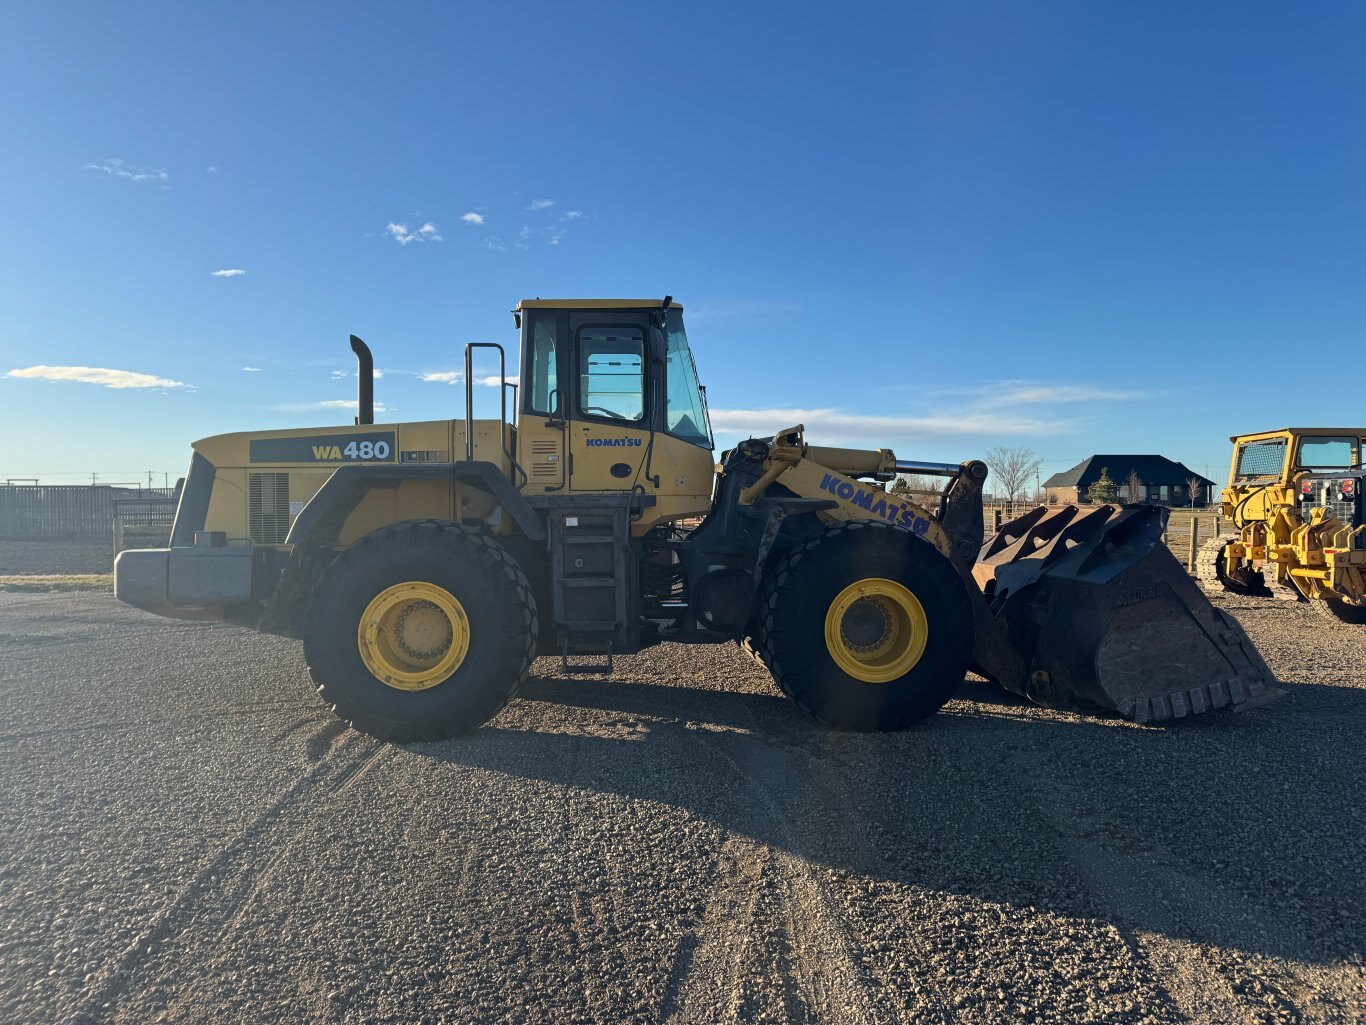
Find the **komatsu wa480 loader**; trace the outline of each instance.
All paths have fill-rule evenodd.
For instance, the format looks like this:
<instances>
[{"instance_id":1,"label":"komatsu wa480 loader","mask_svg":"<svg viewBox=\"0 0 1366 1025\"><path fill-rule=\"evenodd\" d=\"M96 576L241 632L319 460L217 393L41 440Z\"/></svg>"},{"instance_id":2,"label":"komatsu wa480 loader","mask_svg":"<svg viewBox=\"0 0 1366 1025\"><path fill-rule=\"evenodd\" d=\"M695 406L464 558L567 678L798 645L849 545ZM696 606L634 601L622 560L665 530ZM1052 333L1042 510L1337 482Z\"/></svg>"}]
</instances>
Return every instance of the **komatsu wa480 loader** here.
<instances>
[{"instance_id":1,"label":"komatsu wa480 loader","mask_svg":"<svg viewBox=\"0 0 1366 1025\"><path fill-rule=\"evenodd\" d=\"M715 459L707 411L678 304L666 300L523 300L513 314L522 338L517 388L507 384L499 419L473 419L473 355L483 345L466 346L464 419L375 424L370 350L352 338L360 366L359 415L353 425L221 435L195 442L168 549L123 551L116 565L116 593L122 601L165 616L224 620L300 639L320 697L359 730L398 741L449 737L475 729L512 699L537 655L591 656L597 666L660 643L744 643L797 705L832 727L860 730L902 729L939 709L971 669L1043 705L1089 705L1145 722L1267 701L1278 693L1269 670L1237 623L1213 607L1160 542L1165 510L1148 507L1034 510L984 541L982 494L986 465L898 459L892 452L814 446L800 424L741 442ZM899 472L940 476L943 494L924 504L884 490Z\"/></svg>"}]
</instances>

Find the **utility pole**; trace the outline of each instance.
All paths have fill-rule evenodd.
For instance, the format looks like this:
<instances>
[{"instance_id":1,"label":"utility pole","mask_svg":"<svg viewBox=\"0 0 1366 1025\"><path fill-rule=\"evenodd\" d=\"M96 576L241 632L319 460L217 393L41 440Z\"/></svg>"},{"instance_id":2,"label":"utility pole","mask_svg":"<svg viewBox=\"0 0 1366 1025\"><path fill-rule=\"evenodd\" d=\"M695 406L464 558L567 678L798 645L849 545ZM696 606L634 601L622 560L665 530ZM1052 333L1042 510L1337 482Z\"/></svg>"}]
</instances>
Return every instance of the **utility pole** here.
<instances>
[{"instance_id":1,"label":"utility pole","mask_svg":"<svg viewBox=\"0 0 1366 1025\"><path fill-rule=\"evenodd\" d=\"M91 478L91 485L94 486L97 481L98 474L92 471Z\"/></svg>"},{"instance_id":2,"label":"utility pole","mask_svg":"<svg viewBox=\"0 0 1366 1025\"><path fill-rule=\"evenodd\" d=\"M147 475L147 489L151 490L153 486L153 471L148 470Z\"/></svg>"}]
</instances>

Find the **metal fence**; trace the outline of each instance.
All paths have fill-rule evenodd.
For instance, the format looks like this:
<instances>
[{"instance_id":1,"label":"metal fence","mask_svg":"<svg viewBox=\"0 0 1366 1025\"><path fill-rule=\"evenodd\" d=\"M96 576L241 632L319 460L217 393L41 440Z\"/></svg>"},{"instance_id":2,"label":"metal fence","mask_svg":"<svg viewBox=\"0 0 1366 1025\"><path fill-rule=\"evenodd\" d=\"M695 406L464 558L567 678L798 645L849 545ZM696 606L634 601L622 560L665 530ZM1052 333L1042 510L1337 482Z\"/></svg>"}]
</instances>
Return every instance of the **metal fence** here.
<instances>
[{"instance_id":1,"label":"metal fence","mask_svg":"<svg viewBox=\"0 0 1366 1025\"><path fill-rule=\"evenodd\" d=\"M163 528L169 531L173 523L178 501L174 495L167 493L130 498L114 499L114 515L128 528Z\"/></svg>"},{"instance_id":2,"label":"metal fence","mask_svg":"<svg viewBox=\"0 0 1366 1025\"><path fill-rule=\"evenodd\" d=\"M0 485L0 540L35 540L61 538L109 538L115 517L132 516L138 525L155 526L168 525L174 516L175 500L171 489L137 489L98 485L51 486Z\"/></svg>"}]
</instances>

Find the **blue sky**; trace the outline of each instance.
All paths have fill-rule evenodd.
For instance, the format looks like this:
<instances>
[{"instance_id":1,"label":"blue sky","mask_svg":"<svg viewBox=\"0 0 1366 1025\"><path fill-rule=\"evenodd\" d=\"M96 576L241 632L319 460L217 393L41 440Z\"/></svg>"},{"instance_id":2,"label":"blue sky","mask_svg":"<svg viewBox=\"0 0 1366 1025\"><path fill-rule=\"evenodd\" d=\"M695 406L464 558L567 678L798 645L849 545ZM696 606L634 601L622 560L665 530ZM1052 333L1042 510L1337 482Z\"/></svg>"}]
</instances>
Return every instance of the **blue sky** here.
<instances>
[{"instance_id":1,"label":"blue sky","mask_svg":"<svg viewBox=\"0 0 1366 1025\"><path fill-rule=\"evenodd\" d=\"M385 374L375 387L392 420L463 416L463 389L439 380L459 367L465 341L516 341L508 311L521 296L674 296L682 302L722 442L806 420L812 441L892 447L902 456L958 461L1000 444L1035 448L1049 474L1098 451L1159 451L1223 480L1230 433L1319 420L1361 421L1357 392L1330 389L1361 350L1366 317L1366 68L1361 5L998 3L798 5L482 4L9 4L0 25L0 421L0 475L59 482L182 473L191 439L220 432L350 421L349 332L368 339Z\"/></svg>"}]
</instances>

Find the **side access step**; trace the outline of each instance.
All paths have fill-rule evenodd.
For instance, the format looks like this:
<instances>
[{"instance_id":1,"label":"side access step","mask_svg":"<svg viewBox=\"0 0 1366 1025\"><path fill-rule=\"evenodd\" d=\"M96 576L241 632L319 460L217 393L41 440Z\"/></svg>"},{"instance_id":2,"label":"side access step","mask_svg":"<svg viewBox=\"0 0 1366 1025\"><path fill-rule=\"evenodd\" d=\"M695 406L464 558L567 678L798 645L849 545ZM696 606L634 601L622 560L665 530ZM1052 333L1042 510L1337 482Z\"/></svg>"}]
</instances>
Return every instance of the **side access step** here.
<instances>
[{"instance_id":1,"label":"side access step","mask_svg":"<svg viewBox=\"0 0 1366 1025\"><path fill-rule=\"evenodd\" d=\"M553 624L555 631L555 645L561 655L561 669L567 673L599 673L611 671L613 651L634 650L637 619L635 589L630 584L638 570L631 541L628 507L555 508L549 521ZM576 666L569 661L571 655L607 655L606 663Z\"/></svg>"}]
</instances>

